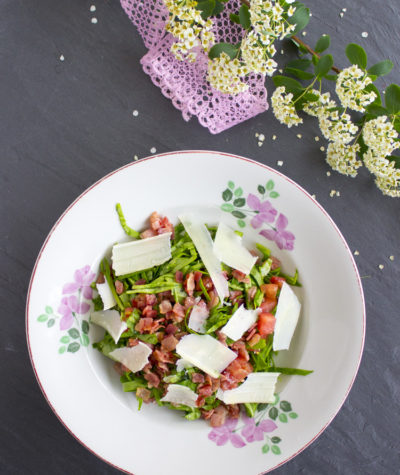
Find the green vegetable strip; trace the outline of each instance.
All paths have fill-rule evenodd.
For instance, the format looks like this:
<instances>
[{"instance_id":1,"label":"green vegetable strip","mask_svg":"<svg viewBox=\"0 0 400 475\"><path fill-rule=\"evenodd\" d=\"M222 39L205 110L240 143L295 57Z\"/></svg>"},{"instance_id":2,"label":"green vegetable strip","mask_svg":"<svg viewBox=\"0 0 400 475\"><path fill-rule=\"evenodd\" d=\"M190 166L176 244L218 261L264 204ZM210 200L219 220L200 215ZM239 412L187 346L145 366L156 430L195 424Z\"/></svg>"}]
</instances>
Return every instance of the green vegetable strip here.
<instances>
[{"instance_id":1,"label":"green vegetable strip","mask_svg":"<svg viewBox=\"0 0 400 475\"><path fill-rule=\"evenodd\" d=\"M121 225L126 234L136 239L140 239L140 233L133 229L128 226L121 207L120 203L116 203L116 209L119 219Z\"/></svg>"},{"instance_id":2,"label":"green vegetable strip","mask_svg":"<svg viewBox=\"0 0 400 475\"><path fill-rule=\"evenodd\" d=\"M101 263L101 270L105 277L110 289L119 308L123 311L125 308L118 295L115 289L114 281L113 280L111 276L111 271L108 260L104 258Z\"/></svg>"},{"instance_id":3,"label":"green vegetable strip","mask_svg":"<svg viewBox=\"0 0 400 475\"><path fill-rule=\"evenodd\" d=\"M307 370L294 368L282 367L274 367L268 369L268 372L280 372L281 374L292 375L297 375L304 376L313 373L313 370Z\"/></svg>"},{"instance_id":4,"label":"green vegetable strip","mask_svg":"<svg viewBox=\"0 0 400 475\"><path fill-rule=\"evenodd\" d=\"M204 284L202 280L202 278L200 278L199 283L201 289L207 301L211 301L211 299L206 288L205 288Z\"/></svg>"}]
</instances>

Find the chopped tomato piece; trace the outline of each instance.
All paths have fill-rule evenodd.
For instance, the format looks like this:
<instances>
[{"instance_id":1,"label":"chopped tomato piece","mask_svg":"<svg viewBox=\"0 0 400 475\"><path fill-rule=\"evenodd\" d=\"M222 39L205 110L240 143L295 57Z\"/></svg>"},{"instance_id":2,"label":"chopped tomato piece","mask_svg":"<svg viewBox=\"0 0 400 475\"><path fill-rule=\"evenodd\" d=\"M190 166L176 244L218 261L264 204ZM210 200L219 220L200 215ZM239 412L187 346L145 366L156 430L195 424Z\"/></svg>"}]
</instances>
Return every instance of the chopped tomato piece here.
<instances>
[{"instance_id":1,"label":"chopped tomato piece","mask_svg":"<svg viewBox=\"0 0 400 475\"><path fill-rule=\"evenodd\" d=\"M277 303L277 299L275 298L273 299L267 298L261 303L260 308L261 308L263 312L270 312L276 307Z\"/></svg>"},{"instance_id":2,"label":"chopped tomato piece","mask_svg":"<svg viewBox=\"0 0 400 475\"><path fill-rule=\"evenodd\" d=\"M284 277L276 276L272 276L269 283L276 284L280 287L278 288L282 288L283 283L287 281L286 280Z\"/></svg>"},{"instance_id":3,"label":"chopped tomato piece","mask_svg":"<svg viewBox=\"0 0 400 475\"><path fill-rule=\"evenodd\" d=\"M276 320L274 316L270 313L262 312L259 316L259 318L257 324L258 329L261 336L266 336L273 333L275 325Z\"/></svg>"},{"instance_id":4,"label":"chopped tomato piece","mask_svg":"<svg viewBox=\"0 0 400 475\"><path fill-rule=\"evenodd\" d=\"M265 295L268 299L275 299L279 288L278 284L274 283L270 283L268 284L262 284L260 288L261 288L261 290Z\"/></svg>"}]
</instances>

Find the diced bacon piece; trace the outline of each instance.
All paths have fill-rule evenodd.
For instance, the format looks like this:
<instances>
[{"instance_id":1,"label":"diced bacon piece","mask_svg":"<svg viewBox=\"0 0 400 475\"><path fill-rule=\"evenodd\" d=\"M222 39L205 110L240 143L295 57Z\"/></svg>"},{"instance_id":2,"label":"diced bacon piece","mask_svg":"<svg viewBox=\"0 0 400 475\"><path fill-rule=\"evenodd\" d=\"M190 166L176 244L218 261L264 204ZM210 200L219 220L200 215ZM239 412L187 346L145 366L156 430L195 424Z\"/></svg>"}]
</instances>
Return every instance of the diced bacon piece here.
<instances>
[{"instance_id":1,"label":"diced bacon piece","mask_svg":"<svg viewBox=\"0 0 400 475\"><path fill-rule=\"evenodd\" d=\"M279 288L278 284L270 283L268 284L262 284L260 288L261 290L264 294L266 298L271 299L275 299Z\"/></svg>"},{"instance_id":2,"label":"diced bacon piece","mask_svg":"<svg viewBox=\"0 0 400 475\"><path fill-rule=\"evenodd\" d=\"M174 234L174 227L167 217L162 217L160 221L160 226L157 230L157 234L169 233L170 231L172 234L172 238Z\"/></svg>"},{"instance_id":3,"label":"diced bacon piece","mask_svg":"<svg viewBox=\"0 0 400 475\"><path fill-rule=\"evenodd\" d=\"M207 397L212 395L213 391L212 390L212 386L208 384L206 384L198 387L198 393L199 395Z\"/></svg>"},{"instance_id":4,"label":"diced bacon piece","mask_svg":"<svg viewBox=\"0 0 400 475\"><path fill-rule=\"evenodd\" d=\"M252 365L247 361L243 359L238 357L226 368L222 374L223 378L221 382L221 386L222 390L232 389L238 386L236 385L245 379L247 375L253 371Z\"/></svg>"},{"instance_id":5,"label":"diced bacon piece","mask_svg":"<svg viewBox=\"0 0 400 475\"><path fill-rule=\"evenodd\" d=\"M253 286L249 288L247 292L248 294L248 298L251 300L253 300L257 291L257 287L255 286Z\"/></svg>"},{"instance_id":6,"label":"diced bacon piece","mask_svg":"<svg viewBox=\"0 0 400 475\"><path fill-rule=\"evenodd\" d=\"M175 334L178 330L178 328L173 324L171 323L166 326L165 331L166 334Z\"/></svg>"},{"instance_id":7,"label":"diced bacon piece","mask_svg":"<svg viewBox=\"0 0 400 475\"><path fill-rule=\"evenodd\" d=\"M144 401L142 402L148 403L152 401L151 393L148 389L144 388L137 388L136 392L136 396L137 398L141 398Z\"/></svg>"},{"instance_id":8,"label":"diced bacon piece","mask_svg":"<svg viewBox=\"0 0 400 475\"><path fill-rule=\"evenodd\" d=\"M148 305L152 306L156 304L157 300L157 299L156 295L152 294L145 294L145 297L146 305Z\"/></svg>"},{"instance_id":9,"label":"diced bacon piece","mask_svg":"<svg viewBox=\"0 0 400 475\"><path fill-rule=\"evenodd\" d=\"M254 334L253 336L249 338L248 344L252 347L256 345L261 339L261 338L260 334Z\"/></svg>"},{"instance_id":10,"label":"diced bacon piece","mask_svg":"<svg viewBox=\"0 0 400 475\"><path fill-rule=\"evenodd\" d=\"M176 346L178 343L178 341L173 334L171 334L167 336L162 340L161 345L162 350L168 351L169 352L175 350Z\"/></svg>"},{"instance_id":11,"label":"diced bacon piece","mask_svg":"<svg viewBox=\"0 0 400 475\"><path fill-rule=\"evenodd\" d=\"M148 387L150 388L154 387L156 388L158 387L160 383L160 379L159 376L154 373L150 372L148 372L148 373L144 375L144 377L148 382Z\"/></svg>"},{"instance_id":12,"label":"diced bacon piece","mask_svg":"<svg viewBox=\"0 0 400 475\"><path fill-rule=\"evenodd\" d=\"M161 226L161 218L159 214L155 211L150 215L149 222L150 220L150 226L152 230L157 231Z\"/></svg>"},{"instance_id":13,"label":"diced bacon piece","mask_svg":"<svg viewBox=\"0 0 400 475\"><path fill-rule=\"evenodd\" d=\"M281 267L281 261L277 258L273 256L270 257L272 261L271 266L271 270L274 270Z\"/></svg>"},{"instance_id":14,"label":"diced bacon piece","mask_svg":"<svg viewBox=\"0 0 400 475\"><path fill-rule=\"evenodd\" d=\"M260 308L261 308L263 312L270 312L276 307L277 303L277 299L269 299L267 298L261 303Z\"/></svg>"},{"instance_id":15,"label":"diced bacon piece","mask_svg":"<svg viewBox=\"0 0 400 475\"><path fill-rule=\"evenodd\" d=\"M139 340L134 338L129 338L127 345L129 347L133 347L138 345L139 344Z\"/></svg>"},{"instance_id":16,"label":"diced bacon piece","mask_svg":"<svg viewBox=\"0 0 400 475\"><path fill-rule=\"evenodd\" d=\"M195 305L196 301L194 297L186 297L184 303L184 310L186 310L191 307Z\"/></svg>"},{"instance_id":17,"label":"diced bacon piece","mask_svg":"<svg viewBox=\"0 0 400 475\"><path fill-rule=\"evenodd\" d=\"M125 370L123 369L123 365L121 363L117 362L115 362L113 366L115 371L121 376L125 374Z\"/></svg>"},{"instance_id":18,"label":"diced bacon piece","mask_svg":"<svg viewBox=\"0 0 400 475\"><path fill-rule=\"evenodd\" d=\"M244 342L240 340L231 345L231 349L237 352L238 353L238 357L244 359L245 361L249 361L249 355L246 349L246 346Z\"/></svg>"},{"instance_id":19,"label":"diced bacon piece","mask_svg":"<svg viewBox=\"0 0 400 475\"><path fill-rule=\"evenodd\" d=\"M246 341L252 340L253 336L255 336L257 330L255 329L257 328L252 328L254 329L249 330L248 335L246 337Z\"/></svg>"},{"instance_id":20,"label":"diced bacon piece","mask_svg":"<svg viewBox=\"0 0 400 475\"><path fill-rule=\"evenodd\" d=\"M122 282L118 280L116 280L115 283L115 289L118 295L122 294L124 291L124 286Z\"/></svg>"},{"instance_id":21,"label":"diced bacon piece","mask_svg":"<svg viewBox=\"0 0 400 475\"><path fill-rule=\"evenodd\" d=\"M284 277L278 276L272 276L270 280L271 283L273 284L277 284L279 288L282 288L284 282L286 282L286 279Z\"/></svg>"},{"instance_id":22,"label":"diced bacon piece","mask_svg":"<svg viewBox=\"0 0 400 475\"><path fill-rule=\"evenodd\" d=\"M179 302L175 303L172 310L173 314L173 321L177 322L181 322L184 319L185 315L185 309Z\"/></svg>"},{"instance_id":23,"label":"diced bacon piece","mask_svg":"<svg viewBox=\"0 0 400 475\"><path fill-rule=\"evenodd\" d=\"M212 410L201 410L201 414L203 419L208 420L209 420L214 412L214 409L210 409Z\"/></svg>"},{"instance_id":24,"label":"diced bacon piece","mask_svg":"<svg viewBox=\"0 0 400 475\"><path fill-rule=\"evenodd\" d=\"M240 282L248 284L250 284L250 278L240 271L235 269L234 271L233 269L232 275L234 278Z\"/></svg>"},{"instance_id":25,"label":"diced bacon piece","mask_svg":"<svg viewBox=\"0 0 400 475\"><path fill-rule=\"evenodd\" d=\"M149 373L147 372L151 371L152 367L151 363L149 362L143 367L142 371L145 373Z\"/></svg>"},{"instance_id":26,"label":"diced bacon piece","mask_svg":"<svg viewBox=\"0 0 400 475\"><path fill-rule=\"evenodd\" d=\"M153 351L152 357L157 361L165 363L174 363L175 358L173 354L169 352L161 350L157 350L157 349Z\"/></svg>"},{"instance_id":27,"label":"diced bacon piece","mask_svg":"<svg viewBox=\"0 0 400 475\"><path fill-rule=\"evenodd\" d=\"M163 362L157 362L157 369L160 375L161 374L163 377L166 373L167 375L170 371L167 363Z\"/></svg>"},{"instance_id":28,"label":"diced bacon piece","mask_svg":"<svg viewBox=\"0 0 400 475\"><path fill-rule=\"evenodd\" d=\"M175 279L177 283L183 283L183 275L182 271L176 271L175 275Z\"/></svg>"},{"instance_id":29,"label":"diced bacon piece","mask_svg":"<svg viewBox=\"0 0 400 475\"><path fill-rule=\"evenodd\" d=\"M224 346L228 346L226 342L226 338L227 338L225 334L220 331L217 331L216 333L218 341L224 345Z\"/></svg>"},{"instance_id":30,"label":"diced bacon piece","mask_svg":"<svg viewBox=\"0 0 400 475\"><path fill-rule=\"evenodd\" d=\"M159 303L163 300L173 300L173 297L171 291L168 290L168 291L158 293L157 296L158 301Z\"/></svg>"},{"instance_id":31,"label":"diced bacon piece","mask_svg":"<svg viewBox=\"0 0 400 475\"><path fill-rule=\"evenodd\" d=\"M210 300L207 305L208 308L210 309L216 306L219 302L219 298L217 292L213 290L211 290L207 293L209 293Z\"/></svg>"},{"instance_id":32,"label":"diced bacon piece","mask_svg":"<svg viewBox=\"0 0 400 475\"><path fill-rule=\"evenodd\" d=\"M142 285L146 284L146 279L140 279L136 281L135 284L136 285Z\"/></svg>"},{"instance_id":33,"label":"diced bacon piece","mask_svg":"<svg viewBox=\"0 0 400 475\"><path fill-rule=\"evenodd\" d=\"M147 332L151 330L152 328L153 323L153 319L151 318L145 317L143 318L144 317L140 318L138 322L135 326L135 330L139 332L139 333L143 333L147 331Z\"/></svg>"},{"instance_id":34,"label":"diced bacon piece","mask_svg":"<svg viewBox=\"0 0 400 475\"><path fill-rule=\"evenodd\" d=\"M205 379L204 375L200 373L192 373L191 378L193 383L204 383Z\"/></svg>"},{"instance_id":35,"label":"diced bacon piece","mask_svg":"<svg viewBox=\"0 0 400 475\"><path fill-rule=\"evenodd\" d=\"M226 405L228 412L228 417L232 419L238 419L240 414L240 408L238 404L229 404L227 405Z\"/></svg>"},{"instance_id":36,"label":"diced bacon piece","mask_svg":"<svg viewBox=\"0 0 400 475\"><path fill-rule=\"evenodd\" d=\"M132 299L131 303L132 307L138 307L136 308L143 310L146 305L146 298L144 294L139 294L133 299Z\"/></svg>"},{"instance_id":37,"label":"diced bacon piece","mask_svg":"<svg viewBox=\"0 0 400 475\"><path fill-rule=\"evenodd\" d=\"M200 290L200 286L197 285L200 281L202 277L203 273L200 271L195 271L194 273L194 277L196 285L196 290Z\"/></svg>"},{"instance_id":38,"label":"diced bacon piece","mask_svg":"<svg viewBox=\"0 0 400 475\"><path fill-rule=\"evenodd\" d=\"M215 409L213 413L210 418L210 425L213 427L218 427L223 426L225 422L228 415L228 411L225 406L221 404L217 407Z\"/></svg>"},{"instance_id":39,"label":"diced bacon piece","mask_svg":"<svg viewBox=\"0 0 400 475\"><path fill-rule=\"evenodd\" d=\"M157 315L157 311L152 308L152 306L148 305L142 310L142 316L144 317L151 318L155 318Z\"/></svg>"},{"instance_id":40,"label":"diced bacon piece","mask_svg":"<svg viewBox=\"0 0 400 475\"><path fill-rule=\"evenodd\" d=\"M230 293L229 297L232 302L235 303L235 300L240 296L242 296L242 291L240 290L232 290L234 291L230 291Z\"/></svg>"},{"instance_id":41,"label":"diced bacon piece","mask_svg":"<svg viewBox=\"0 0 400 475\"><path fill-rule=\"evenodd\" d=\"M172 311L172 305L170 301L168 300L162 300L162 301L159 305L159 309L160 313L164 315L171 311Z\"/></svg>"},{"instance_id":42,"label":"diced bacon piece","mask_svg":"<svg viewBox=\"0 0 400 475\"><path fill-rule=\"evenodd\" d=\"M193 296L193 292L195 289L195 283L194 274L195 273L191 272L187 274L184 281L184 287L186 292L189 296Z\"/></svg>"},{"instance_id":43,"label":"diced bacon piece","mask_svg":"<svg viewBox=\"0 0 400 475\"><path fill-rule=\"evenodd\" d=\"M148 229L147 229L141 233L140 234L141 239L144 239L156 236L156 232L150 228Z\"/></svg>"}]
</instances>

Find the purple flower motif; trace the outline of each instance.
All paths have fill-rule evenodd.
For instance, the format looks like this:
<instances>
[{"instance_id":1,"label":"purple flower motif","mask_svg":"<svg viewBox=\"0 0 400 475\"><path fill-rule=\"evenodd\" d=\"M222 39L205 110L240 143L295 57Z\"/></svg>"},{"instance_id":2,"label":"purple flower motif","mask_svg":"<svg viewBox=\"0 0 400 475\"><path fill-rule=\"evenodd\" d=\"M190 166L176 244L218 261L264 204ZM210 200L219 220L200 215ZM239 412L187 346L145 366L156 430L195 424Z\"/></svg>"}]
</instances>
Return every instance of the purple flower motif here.
<instances>
[{"instance_id":1,"label":"purple flower motif","mask_svg":"<svg viewBox=\"0 0 400 475\"><path fill-rule=\"evenodd\" d=\"M270 240L275 241L279 249L293 250L295 237L294 234L286 230L288 223L288 219L282 214L280 214L276 222L276 229L264 230L258 233Z\"/></svg>"},{"instance_id":2,"label":"purple flower motif","mask_svg":"<svg viewBox=\"0 0 400 475\"><path fill-rule=\"evenodd\" d=\"M88 264L82 268L75 271L74 276L74 282L68 283L64 285L62 292L64 294L71 294L75 292L80 289L82 289L83 296L87 299L92 299L92 289L90 285L93 281L96 275L90 270L90 266Z\"/></svg>"},{"instance_id":3,"label":"purple flower motif","mask_svg":"<svg viewBox=\"0 0 400 475\"><path fill-rule=\"evenodd\" d=\"M274 221L277 214L277 210L273 207L269 201L261 202L258 197L252 194L248 194L247 203L250 208L258 212L251 221L251 225L256 229L260 227L264 223L271 223Z\"/></svg>"},{"instance_id":4,"label":"purple flower motif","mask_svg":"<svg viewBox=\"0 0 400 475\"><path fill-rule=\"evenodd\" d=\"M213 441L219 446L225 445L230 440L232 444L235 448L240 448L246 445L240 435L234 433L234 430L238 423L238 419L228 419L224 425L215 428L208 434L208 438Z\"/></svg>"},{"instance_id":5,"label":"purple flower motif","mask_svg":"<svg viewBox=\"0 0 400 475\"><path fill-rule=\"evenodd\" d=\"M69 329L72 325L74 320L73 313L84 314L88 312L90 308L89 304L85 302L79 304L78 298L75 296L69 296L67 297L63 297L60 304L58 308L58 312L62 315L60 322L60 330L65 330Z\"/></svg>"},{"instance_id":6,"label":"purple flower motif","mask_svg":"<svg viewBox=\"0 0 400 475\"><path fill-rule=\"evenodd\" d=\"M264 438L264 433L273 432L277 427L274 421L270 420L271 419L266 419L262 421L257 425L255 422L254 418L250 418L244 415L242 418L245 423L245 425L241 432L244 438L250 443L256 441L262 441Z\"/></svg>"}]
</instances>

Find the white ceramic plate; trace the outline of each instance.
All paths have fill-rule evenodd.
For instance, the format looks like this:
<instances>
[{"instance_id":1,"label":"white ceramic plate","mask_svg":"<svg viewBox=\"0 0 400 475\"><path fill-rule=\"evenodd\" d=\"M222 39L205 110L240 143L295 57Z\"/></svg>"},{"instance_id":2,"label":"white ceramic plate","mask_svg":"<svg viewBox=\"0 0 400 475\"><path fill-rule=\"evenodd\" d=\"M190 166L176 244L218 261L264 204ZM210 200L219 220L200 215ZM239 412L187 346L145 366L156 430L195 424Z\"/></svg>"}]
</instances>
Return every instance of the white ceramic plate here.
<instances>
[{"instance_id":1,"label":"white ceramic plate","mask_svg":"<svg viewBox=\"0 0 400 475\"><path fill-rule=\"evenodd\" d=\"M192 151L159 155L130 164L106 176L83 193L63 214L52 229L41 250L34 268L28 293L26 319L28 345L33 367L40 386L49 404L67 429L88 449L117 468L136 475L148 475L161 472L165 475L204 475L206 466L209 475L254 475L272 470L295 456L320 435L341 407L352 385L359 366L364 342L365 312L361 283L352 255L342 235L322 207L294 182L275 170L244 158L218 152ZM242 418L213 431L204 420L189 422L174 411L147 404L138 413L136 400L132 393L124 393L110 361L90 345L102 337L100 330L87 324L90 293L89 285L97 271L99 261L109 246L124 237L115 210L115 202L121 202L129 224L137 229L143 228L147 217L156 210L174 220L181 210L192 210L208 223L221 219L241 228L249 245L262 241L282 261L284 270L291 274L298 267L303 286L299 293L303 305L301 318L289 351L283 356L284 364L315 370L312 375L286 377L278 389L276 401L258 413L255 419Z\"/></svg>"}]
</instances>

